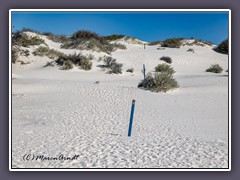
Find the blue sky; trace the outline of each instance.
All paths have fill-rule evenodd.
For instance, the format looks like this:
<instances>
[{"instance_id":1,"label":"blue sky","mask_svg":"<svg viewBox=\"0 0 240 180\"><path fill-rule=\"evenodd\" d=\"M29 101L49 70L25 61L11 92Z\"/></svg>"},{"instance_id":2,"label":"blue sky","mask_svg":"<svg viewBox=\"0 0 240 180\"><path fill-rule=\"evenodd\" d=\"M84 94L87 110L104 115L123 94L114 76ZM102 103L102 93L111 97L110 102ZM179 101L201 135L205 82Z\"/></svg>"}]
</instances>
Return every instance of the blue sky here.
<instances>
[{"instance_id":1,"label":"blue sky","mask_svg":"<svg viewBox=\"0 0 240 180\"><path fill-rule=\"evenodd\" d=\"M148 42L175 37L183 37L188 38L192 37L209 41L218 44L222 41L228 38L228 12L12 12L12 24L14 31L24 28L30 28L42 32L51 32L57 34L62 34L69 35L78 30L87 30L94 31L100 35L121 34L135 37Z\"/></svg>"}]
</instances>

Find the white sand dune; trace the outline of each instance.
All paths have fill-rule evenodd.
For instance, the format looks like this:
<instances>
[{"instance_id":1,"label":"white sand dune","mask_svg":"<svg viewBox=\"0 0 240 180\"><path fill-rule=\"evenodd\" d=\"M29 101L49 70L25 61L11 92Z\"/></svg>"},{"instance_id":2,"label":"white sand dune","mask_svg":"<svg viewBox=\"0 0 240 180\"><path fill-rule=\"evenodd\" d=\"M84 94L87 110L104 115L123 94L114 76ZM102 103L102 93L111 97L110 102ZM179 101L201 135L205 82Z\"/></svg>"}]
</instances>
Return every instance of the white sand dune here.
<instances>
[{"instance_id":1,"label":"white sand dune","mask_svg":"<svg viewBox=\"0 0 240 180\"><path fill-rule=\"evenodd\" d=\"M112 53L112 57L117 59L118 63L123 63L123 75L108 75L95 65L102 63L96 60L105 53L94 53L93 69L89 71L78 70L62 71L55 67L42 67L49 59L45 57L36 57L31 55L28 59L33 63L24 66L18 65L13 66L13 73L22 77L14 79L12 83L13 90L12 103L12 165L16 168L142 168L228 168L228 77L226 72L219 74L208 73L204 71L212 64L220 64L226 71L228 67L228 56L214 52L210 46L203 47L197 46L185 46L178 49L167 48L163 50L157 50L158 46L149 46L144 50L142 45L126 43L128 50L119 50ZM176 71L175 77L180 85L179 89L165 93L155 93L136 88L143 76L141 72L143 63L147 66L147 71L153 71L156 65L162 63L159 59L162 56L170 56L173 61L172 65ZM72 161L48 160L42 161L38 160L26 161L22 160L25 154L44 155L50 157L56 157L60 154L71 157L79 154L79 159ZM136 100L132 137L127 137L131 103L132 99ZM51 41L42 36L50 47L66 53L78 52L78 50L70 50L60 49L60 44ZM134 67L134 74L125 72L128 68ZM188 48L193 48L195 53L186 52ZM30 47L31 51L37 47ZM94 83L100 81L99 85Z\"/></svg>"}]
</instances>

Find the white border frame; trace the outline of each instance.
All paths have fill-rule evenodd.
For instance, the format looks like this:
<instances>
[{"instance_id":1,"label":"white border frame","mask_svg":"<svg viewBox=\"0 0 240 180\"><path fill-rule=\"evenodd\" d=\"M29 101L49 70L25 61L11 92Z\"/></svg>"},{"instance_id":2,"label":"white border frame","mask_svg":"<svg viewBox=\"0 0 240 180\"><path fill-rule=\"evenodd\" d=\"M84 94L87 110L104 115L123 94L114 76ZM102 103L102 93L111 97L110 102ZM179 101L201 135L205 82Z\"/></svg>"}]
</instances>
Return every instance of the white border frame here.
<instances>
[{"instance_id":1,"label":"white border frame","mask_svg":"<svg viewBox=\"0 0 240 180\"><path fill-rule=\"evenodd\" d=\"M9 12L9 171L231 171L231 10L229 9L10 9ZM11 50L12 42L11 44L12 27L11 22L12 16L12 12L29 12L31 11L36 12L69 12L228 12L229 18L228 20L229 24L228 30L229 40L229 49L228 62L229 67L228 78L228 108L229 106L228 113L228 118L229 125L228 123L229 131L228 137L229 152L228 156L229 162L228 161L229 167L228 169L182 169L178 168L168 169L143 169L145 168L139 169L117 169L119 168L113 169L79 169L73 169L69 168L63 169L50 169L46 168L38 169L12 169L11 164L12 166L12 146L11 148L12 142L12 104L12 69Z\"/></svg>"}]
</instances>

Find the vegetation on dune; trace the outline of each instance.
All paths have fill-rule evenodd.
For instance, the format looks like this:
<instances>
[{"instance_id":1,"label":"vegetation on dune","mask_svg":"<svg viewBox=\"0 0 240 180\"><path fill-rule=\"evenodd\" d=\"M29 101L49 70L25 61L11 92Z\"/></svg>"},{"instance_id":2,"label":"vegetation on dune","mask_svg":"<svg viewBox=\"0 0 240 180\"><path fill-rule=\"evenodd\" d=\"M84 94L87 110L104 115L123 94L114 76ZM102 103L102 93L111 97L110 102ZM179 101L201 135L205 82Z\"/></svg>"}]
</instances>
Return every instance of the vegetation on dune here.
<instances>
[{"instance_id":1,"label":"vegetation on dune","mask_svg":"<svg viewBox=\"0 0 240 180\"><path fill-rule=\"evenodd\" d=\"M124 35L114 34L106 36L102 37L106 40L110 41L114 41L125 37Z\"/></svg>"},{"instance_id":2,"label":"vegetation on dune","mask_svg":"<svg viewBox=\"0 0 240 180\"><path fill-rule=\"evenodd\" d=\"M183 44L182 43L181 41L184 39L182 38L169 38L171 39L167 39L162 42L162 47L178 48L181 48L179 47Z\"/></svg>"},{"instance_id":3,"label":"vegetation on dune","mask_svg":"<svg viewBox=\"0 0 240 180\"><path fill-rule=\"evenodd\" d=\"M161 45L163 43L160 41L154 41L149 43L150 46L157 45Z\"/></svg>"},{"instance_id":4,"label":"vegetation on dune","mask_svg":"<svg viewBox=\"0 0 240 180\"><path fill-rule=\"evenodd\" d=\"M229 43L228 39L223 41L214 49L217 53L218 52L224 54L228 54L229 52Z\"/></svg>"},{"instance_id":5,"label":"vegetation on dune","mask_svg":"<svg viewBox=\"0 0 240 180\"><path fill-rule=\"evenodd\" d=\"M169 74L174 74L175 72L175 71L170 65L166 64L160 64L155 67L155 72L165 72Z\"/></svg>"},{"instance_id":6,"label":"vegetation on dune","mask_svg":"<svg viewBox=\"0 0 240 180\"><path fill-rule=\"evenodd\" d=\"M14 46L18 46L27 47L35 45L46 44L44 40L36 36L32 37L30 37L23 32L18 31L18 32L13 33L12 38L12 43Z\"/></svg>"},{"instance_id":7,"label":"vegetation on dune","mask_svg":"<svg viewBox=\"0 0 240 180\"><path fill-rule=\"evenodd\" d=\"M194 53L194 49L190 48L186 51L189 52L190 52Z\"/></svg>"},{"instance_id":8,"label":"vegetation on dune","mask_svg":"<svg viewBox=\"0 0 240 180\"><path fill-rule=\"evenodd\" d=\"M53 49L48 48L50 47L44 46L40 46L35 50L33 51L33 55L38 56L46 56L50 58L51 59L55 59L61 56L64 56L64 53L61 52Z\"/></svg>"},{"instance_id":9,"label":"vegetation on dune","mask_svg":"<svg viewBox=\"0 0 240 180\"><path fill-rule=\"evenodd\" d=\"M109 54L117 49L126 49L126 46L118 43L112 43L112 44L104 37L100 36L97 34L93 32L89 31L78 31L74 33L73 34L70 39L65 42L60 46L63 48L70 49L77 48L75 49L86 50L91 50L99 52L104 52L108 54Z\"/></svg>"},{"instance_id":10,"label":"vegetation on dune","mask_svg":"<svg viewBox=\"0 0 240 180\"><path fill-rule=\"evenodd\" d=\"M210 66L206 71L207 72L220 73L224 70L223 69L219 64L214 64Z\"/></svg>"},{"instance_id":11,"label":"vegetation on dune","mask_svg":"<svg viewBox=\"0 0 240 180\"><path fill-rule=\"evenodd\" d=\"M146 77L143 81L139 83L138 87L141 87L151 91L158 92L166 92L172 89L175 89L179 87L178 83L177 82L174 78L173 76L175 72L173 68L166 64L162 64L155 67L155 71L154 75L150 73L148 73Z\"/></svg>"},{"instance_id":12,"label":"vegetation on dune","mask_svg":"<svg viewBox=\"0 0 240 180\"><path fill-rule=\"evenodd\" d=\"M113 58L109 56L105 56L101 58L100 57L99 61L103 61L104 64L99 67L106 69L104 68L108 69L107 73L112 74L121 74L122 72L122 67L123 65L119 63L116 62L116 59Z\"/></svg>"},{"instance_id":13,"label":"vegetation on dune","mask_svg":"<svg viewBox=\"0 0 240 180\"><path fill-rule=\"evenodd\" d=\"M130 68L125 71L128 72L133 73L134 72L134 68Z\"/></svg>"},{"instance_id":14,"label":"vegetation on dune","mask_svg":"<svg viewBox=\"0 0 240 180\"><path fill-rule=\"evenodd\" d=\"M159 59L167 63L171 64L172 63L172 59L170 57L166 56L163 56Z\"/></svg>"},{"instance_id":15,"label":"vegetation on dune","mask_svg":"<svg viewBox=\"0 0 240 180\"><path fill-rule=\"evenodd\" d=\"M92 63L90 59L89 60L89 56L85 56L80 53L74 53L76 54L71 54L58 57L59 58L55 61L57 65L61 66L61 70L63 67L64 71L66 69L72 69L74 65L82 69L87 70L91 70L92 66Z\"/></svg>"}]
</instances>

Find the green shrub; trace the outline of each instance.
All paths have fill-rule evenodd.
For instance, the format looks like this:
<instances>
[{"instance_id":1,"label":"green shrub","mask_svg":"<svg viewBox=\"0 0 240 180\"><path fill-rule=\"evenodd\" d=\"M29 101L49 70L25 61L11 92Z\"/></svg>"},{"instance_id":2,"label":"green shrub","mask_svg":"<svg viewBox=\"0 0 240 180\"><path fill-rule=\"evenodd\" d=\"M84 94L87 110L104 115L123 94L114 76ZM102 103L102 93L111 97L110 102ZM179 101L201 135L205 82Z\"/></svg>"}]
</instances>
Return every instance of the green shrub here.
<instances>
[{"instance_id":1,"label":"green shrub","mask_svg":"<svg viewBox=\"0 0 240 180\"><path fill-rule=\"evenodd\" d=\"M223 69L219 64L212 64L214 65L210 65L212 66L210 67L205 71L207 72L220 73L224 70Z\"/></svg>"},{"instance_id":2,"label":"green shrub","mask_svg":"<svg viewBox=\"0 0 240 180\"><path fill-rule=\"evenodd\" d=\"M87 70L91 70L92 66L92 62L89 60L91 59L85 58L80 61L80 65L79 65L82 69Z\"/></svg>"},{"instance_id":3,"label":"green shrub","mask_svg":"<svg viewBox=\"0 0 240 180\"><path fill-rule=\"evenodd\" d=\"M25 33L21 32L18 31L18 32L13 33L12 37L12 41L13 45L21 46L26 47L28 47L34 45L46 44L44 40L36 36L32 37L27 36Z\"/></svg>"},{"instance_id":4,"label":"green shrub","mask_svg":"<svg viewBox=\"0 0 240 180\"><path fill-rule=\"evenodd\" d=\"M80 68L86 70L90 70L92 66L92 63L88 57L81 54L82 53L75 54L77 53L73 54L72 54L61 56L56 60L56 63L61 66L64 66L64 62L69 61L74 65L75 65Z\"/></svg>"},{"instance_id":5,"label":"green shrub","mask_svg":"<svg viewBox=\"0 0 240 180\"><path fill-rule=\"evenodd\" d=\"M106 40L110 41L114 41L122 38L126 36L123 35L114 34L112 35L102 37Z\"/></svg>"},{"instance_id":6,"label":"green shrub","mask_svg":"<svg viewBox=\"0 0 240 180\"><path fill-rule=\"evenodd\" d=\"M111 74L121 74L122 72L122 66L124 65L117 63L112 64L109 68L109 69L108 73Z\"/></svg>"},{"instance_id":7,"label":"green shrub","mask_svg":"<svg viewBox=\"0 0 240 180\"><path fill-rule=\"evenodd\" d=\"M116 64L116 59L113 58L109 56L104 56L103 59L104 66L105 68L109 68L114 64Z\"/></svg>"},{"instance_id":8,"label":"green shrub","mask_svg":"<svg viewBox=\"0 0 240 180\"><path fill-rule=\"evenodd\" d=\"M134 71L134 69L132 68L130 68L125 71L128 72L133 73Z\"/></svg>"},{"instance_id":9,"label":"green shrub","mask_svg":"<svg viewBox=\"0 0 240 180\"><path fill-rule=\"evenodd\" d=\"M19 55L19 50L15 47L13 47L12 50L12 57L11 57L12 59L12 63L16 63L18 59Z\"/></svg>"},{"instance_id":10,"label":"green shrub","mask_svg":"<svg viewBox=\"0 0 240 180\"><path fill-rule=\"evenodd\" d=\"M194 53L194 49L190 48L186 51L189 52L190 52Z\"/></svg>"},{"instance_id":11,"label":"green shrub","mask_svg":"<svg viewBox=\"0 0 240 180\"><path fill-rule=\"evenodd\" d=\"M51 48L44 46L40 46L35 50L33 51L33 55L38 56L46 56L50 58L51 59L55 59L61 56L64 56L64 53L58 51L53 49L49 49Z\"/></svg>"},{"instance_id":12,"label":"green shrub","mask_svg":"<svg viewBox=\"0 0 240 180\"><path fill-rule=\"evenodd\" d=\"M60 69L63 70L69 70L73 68L73 63L69 60L65 61L64 61Z\"/></svg>"},{"instance_id":13,"label":"green shrub","mask_svg":"<svg viewBox=\"0 0 240 180\"><path fill-rule=\"evenodd\" d=\"M220 53L224 54L228 54L229 53L229 49L228 44L229 44L228 40L229 39L225 40L218 45L214 50Z\"/></svg>"},{"instance_id":14,"label":"green shrub","mask_svg":"<svg viewBox=\"0 0 240 180\"><path fill-rule=\"evenodd\" d=\"M154 81L156 85L157 86L153 88L153 91L158 92L166 92L172 89L178 88L179 87L177 81L174 79L172 74L165 72L161 73L157 72L158 73L155 73L154 77Z\"/></svg>"},{"instance_id":15,"label":"green shrub","mask_svg":"<svg viewBox=\"0 0 240 180\"><path fill-rule=\"evenodd\" d=\"M54 42L59 43L65 43L70 41L70 38L65 35L55 35L51 33L47 33L43 34L46 35L48 39L49 39Z\"/></svg>"},{"instance_id":16,"label":"green shrub","mask_svg":"<svg viewBox=\"0 0 240 180\"><path fill-rule=\"evenodd\" d=\"M172 63L172 59L171 58L166 56L163 56L159 59L167 63L171 64Z\"/></svg>"},{"instance_id":17,"label":"green shrub","mask_svg":"<svg viewBox=\"0 0 240 180\"><path fill-rule=\"evenodd\" d=\"M180 47L182 43L181 41L184 39L180 38L170 38L172 39L167 39L162 42L162 47L178 48L180 48Z\"/></svg>"},{"instance_id":18,"label":"green shrub","mask_svg":"<svg viewBox=\"0 0 240 180\"><path fill-rule=\"evenodd\" d=\"M123 44L119 43L115 43L111 45L113 46L113 50L121 49L124 50L128 48Z\"/></svg>"},{"instance_id":19,"label":"green shrub","mask_svg":"<svg viewBox=\"0 0 240 180\"><path fill-rule=\"evenodd\" d=\"M170 66L166 64L160 64L155 67L155 72L165 72L169 74L174 74L175 73L174 69Z\"/></svg>"},{"instance_id":20,"label":"green shrub","mask_svg":"<svg viewBox=\"0 0 240 180\"><path fill-rule=\"evenodd\" d=\"M179 86L176 80L174 79L173 74L166 72L155 72L154 77L150 72L143 81L139 83L138 87L141 87L146 89L149 90L157 92L166 92L172 89L175 89L179 87Z\"/></svg>"},{"instance_id":21,"label":"green shrub","mask_svg":"<svg viewBox=\"0 0 240 180\"><path fill-rule=\"evenodd\" d=\"M150 46L157 45L161 45L163 43L160 41L154 41L149 43Z\"/></svg>"}]
</instances>

